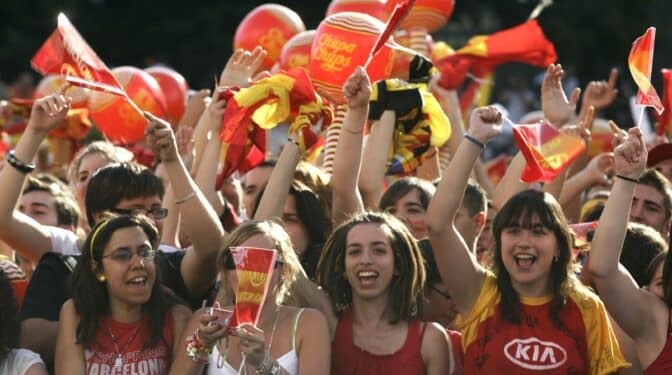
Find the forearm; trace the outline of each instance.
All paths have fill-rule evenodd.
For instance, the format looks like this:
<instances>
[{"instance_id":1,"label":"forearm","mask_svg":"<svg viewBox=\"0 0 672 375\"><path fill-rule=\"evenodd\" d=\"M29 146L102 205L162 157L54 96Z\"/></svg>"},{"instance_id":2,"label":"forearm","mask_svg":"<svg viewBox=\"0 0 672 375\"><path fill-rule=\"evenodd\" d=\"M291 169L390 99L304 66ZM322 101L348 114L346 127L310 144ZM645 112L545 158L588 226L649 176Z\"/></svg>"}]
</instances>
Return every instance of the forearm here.
<instances>
[{"instance_id":1,"label":"forearm","mask_svg":"<svg viewBox=\"0 0 672 375\"><path fill-rule=\"evenodd\" d=\"M359 187L364 201L364 205L367 209L374 210L378 209L379 200L382 193L382 185L388 160L389 150L392 144L393 139L395 115L393 111L384 111L379 122L372 126L363 154L362 167L359 179Z\"/></svg>"},{"instance_id":2,"label":"forearm","mask_svg":"<svg viewBox=\"0 0 672 375\"><path fill-rule=\"evenodd\" d=\"M605 278L618 272L618 265L621 251L629 218L630 207L636 184L632 182L624 180L620 178L616 178L609 198L605 206L591 244L590 268L591 274L595 277Z\"/></svg>"},{"instance_id":3,"label":"forearm","mask_svg":"<svg viewBox=\"0 0 672 375\"><path fill-rule=\"evenodd\" d=\"M482 149L465 138L462 142L447 169L444 177L441 181L434 195L427 211L427 224L431 232L439 233L445 230L446 226L453 226L453 220L463 198L467 183L474 164L478 158Z\"/></svg>"},{"instance_id":4,"label":"forearm","mask_svg":"<svg viewBox=\"0 0 672 375\"><path fill-rule=\"evenodd\" d=\"M508 201L508 199L519 192L527 189L529 185L519 180L525 167L526 163L525 159L520 151L510 163L502 179L495 190L492 199L493 206L499 209Z\"/></svg>"},{"instance_id":5,"label":"forearm","mask_svg":"<svg viewBox=\"0 0 672 375\"><path fill-rule=\"evenodd\" d=\"M301 153L299 148L293 141L288 141L286 145L284 146L270 177L254 217L255 220L264 220L282 217L284 205L286 198L294 179L294 173L301 157Z\"/></svg>"},{"instance_id":6,"label":"forearm","mask_svg":"<svg viewBox=\"0 0 672 375\"><path fill-rule=\"evenodd\" d=\"M210 139L206 139L202 154L198 163L197 173L195 175L195 181L205 196L207 200L217 213L223 212L223 203L216 190L216 181L218 173L218 169L220 158L221 140L213 130L210 135Z\"/></svg>"},{"instance_id":7,"label":"forearm","mask_svg":"<svg viewBox=\"0 0 672 375\"><path fill-rule=\"evenodd\" d=\"M561 172L549 183L544 186L544 191L554 196L558 200L559 200L568 171L566 169Z\"/></svg>"},{"instance_id":8,"label":"forearm","mask_svg":"<svg viewBox=\"0 0 672 375\"><path fill-rule=\"evenodd\" d=\"M178 156L177 159L165 163L166 168L180 213L183 218L182 222L188 235L190 236L195 251L205 258L212 260L216 258L224 231L214 210L207 201L196 184L191 178Z\"/></svg>"},{"instance_id":9,"label":"forearm","mask_svg":"<svg viewBox=\"0 0 672 375\"><path fill-rule=\"evenodd\" d=\"M363 131L366 120L368 116L368 107L360 108L349 108L344 120L344 125L337 144L333 172L332 176L333 202L332 215L334 224L340 223L350 214L363 210L363 204L358 189L358 178L361 165L363 137Z\"/></svg>"},{"instance_id":10,"label":"forearm","mask_svg":"<svg viewBox=\"0 0 672 375\"><path fill-rule=\"evenodd\" d=\"M168 209L168 215L164 221L163 224L161 236L161 243L179 248L180 246L178 232L179 234L179 229L180 215L176 204L175 203L175 197L170 184L169 184L164 195L163 206Z\"/></svg>"},{"instance_id":11,"label":"forearm","mask_svg":"<svg viewBox=\"0 0 672 375\"><path fill-rule=\"evenodd\" d=\"M48 321L44 319L36 318L30 318L21 322L21 327L20 346L40 354L41 358L47 363L54 363L54 349L56 345L56 341L58 329L58 321Z\"/></svg>"},{"instance_id":12,"label":"forearm","mask_svg":"<svg viewBox=\"0 0 672 375\"><path fill-rule=\"evenodd\" d=\"M209 111L205 110L201 116L195 128L193 133L194 139L194 160L191 167L191 174L196 175L199 169L201 160L204 156L205 149L208 143L208 129L206 125L206 117ZM219 138L218 134L212 134L213 137Z\"/></svg>"},{"instance_id":13,"label":"forearm","mask_svg":"<svg viewBox=\"0 0 672 375\"><path fill-rule=\"evenodd\" d=\"M565 182L561 192L559 202L563 207L569 204L579 197L582 192L587 189L592 185L592 181L588 175L582 171L567 179Z\"/></svg>"}]
</instances>

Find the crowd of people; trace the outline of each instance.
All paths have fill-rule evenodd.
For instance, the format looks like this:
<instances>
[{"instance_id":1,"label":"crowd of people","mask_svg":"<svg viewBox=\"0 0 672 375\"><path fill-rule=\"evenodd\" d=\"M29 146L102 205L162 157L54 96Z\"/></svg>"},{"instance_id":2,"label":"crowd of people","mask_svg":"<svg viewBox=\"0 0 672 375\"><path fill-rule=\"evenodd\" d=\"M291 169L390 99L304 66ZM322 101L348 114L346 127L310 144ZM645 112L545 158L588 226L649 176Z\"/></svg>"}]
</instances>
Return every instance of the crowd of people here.
<instances>
[{"instance_id":1,"label":"crowd of people","mask_svg":"<svg viewBox=\"0 0 672 375\"><path fill-rule=\"evenodd\" d=\"M222 143L219 135L227 103L220 90L196 92L187 102L189 116L175 126L147 112L143 147L157 155L151 166L141 165L126 148L102 140L83 145L69 161L69 170L56 176L32 164L51 131L62 123L71 106L70 98L59 93L35 100L24 134L5 158L0 173L0 374L399 374L638 374L665 374L672 371L672 259L667 255L672 217L672 144L659 140L647 143L637 126L624 131L612 123L613 149L589 157L586 151L548 184L521 182L526 160L520 153L511 159L499 185L489 180L480 157L490 140L501 134L505 115L495 106L479 107L461 114L457 92L440 87L436 75L427 84L450 123L450 139L440 150L428 153L416 171L402 176L385 175L398 112L388 107L372 119L372 84L365 70L359 66L342 87L347 106L330 175L321 167L319 158L308 162L300 131L291 129L279 154L251 170L217 181ZM543 119L563 134L581 139L589 149L594 118L616 98L615 79L589 82L579 102L579 90L567 97L562 85L562 66L550 65L540 90ZM231 247L274 249L277 255L257 324L227 327L210 307L234 308L238 276ZM218 82L219 87L252 85L265 52L239 50L231 57ZM597 222L585 237L570 224ZM440 171L439 155L451 155L446 168Z\"/></svg>"}]
</instances>

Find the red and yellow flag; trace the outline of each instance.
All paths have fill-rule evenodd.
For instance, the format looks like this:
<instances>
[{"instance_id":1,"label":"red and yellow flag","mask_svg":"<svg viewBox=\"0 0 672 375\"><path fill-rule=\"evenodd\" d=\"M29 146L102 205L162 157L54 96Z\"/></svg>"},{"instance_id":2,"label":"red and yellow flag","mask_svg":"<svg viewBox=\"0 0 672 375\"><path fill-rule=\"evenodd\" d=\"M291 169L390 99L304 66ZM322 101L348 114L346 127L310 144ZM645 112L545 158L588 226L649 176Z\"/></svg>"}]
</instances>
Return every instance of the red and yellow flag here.
<instances>
[{"instance_id":1,"label":"red and yellow flag","mask_svg":"<svg viewBox=\"0 0 672 375\"><path fill-rule=\"evenodd\" d=\"M237 92L230 90L224 94L228 101L222 122L221 137L225 154L223 177L228 177L235 171L246 172L263 162L266 150L266 130L284 122L290 122L290 132L299 134L298 141L302 150L307 150L318 140L315 127L325 127L329 125L333 116L331 106L317 94L304 68L289 72L281 71L267 78L261 79L249 87Z\"/></svg>"},{"instance_id":2,"label":"red and yellow flag","mask_svg":"<svg viewBox=\"0 0 672 375\"><path fill-rule=\"evenodd\" d=\"M553 127L546 123L531 125L513 125L514 138L519 148L526 160L526 166L521 177L521 181L529 183L539 181L549 183L575 160L585 149L585 142L580 138L575 136L563 134Z\"/></svg>"},{"instance_id":3,"label":"red and yellow flag","mask_svg":"<svg viewBox=\"0 0 672 375\"><path fill-rule=\"evenodd\" d=\"M657 93L650 81L654 51L656 27L649 27L644 35L638 38L633 42L628 59L628 65L632 76L639 89L636 103L645 106L653 107L659 114L663 112L663 106Z\"/></svg>"},{"instance_id":4,"label":"red and yellow flag","mask_svg":"<svg viewBox=\"0 0 672 375\"><path fill-rule=\"evenodd\" d=\"M277 251L272 249L267 249L244 247L232 247L229 248L235 264L238 283L236 293L236 301L232 318L231 317L230 328L235 328L244 323L257 324L268 290L277 255Z\"/></svg>"},{"instance_id":5,"label":"red and yellow flag","mask_svg":"<svg viewBox=\"0 0 672 375\"><path fill-rule=\"evenodd\" d=\"M658 116L657 129L658 134L661 135L667 133L668 136L672 134L672 69L662 69L663 83L663 98L662 103L664 107L664 111Z\"/></svg>"},{"instance_id":6,"label":"red and yellow flag","mask_svg":"<svg viewBox=\"0 0 672 375\"><path fill-rule=\"evenodd\" d=\"M65 15L61 12L58 16L58 24L57 28L42 46L31 60L32 67L43 75L52 74L60 74L66 76L66 80L74 85L118 95L126 98L127 96L125 92L110 70L81 36Z\"/></svg>"},{"instance_id":7,"label":"red and yellow flag","mask_svg":"<svg viewBox=\"0 0 672 375\"><path fill-rule=\"evenodd\" d=\"M498 65L508 62L521 62L540 67L545 67L557 60L557 55L553 43L547 39L537 21L533 19L512 28L500 31L488 36L478 36L471 38L465 46L454 53L434 63L442 72L441 86L450 89L456 89L463 81L470 70L476 76L481 77L490 72Z\"/></svg>"},{"instance_id":8,"label":"red and yellow flag","mask_svg":"<svg viewBox=\"0 0 672 375\"><path fill-rule=\"evenodd\" d=\"M505 174L508 166L508 155L502 154L486 163L485 167L486 167L487 174L493 186L496 187L499 183Z\"/></svg>"}]
</instances>

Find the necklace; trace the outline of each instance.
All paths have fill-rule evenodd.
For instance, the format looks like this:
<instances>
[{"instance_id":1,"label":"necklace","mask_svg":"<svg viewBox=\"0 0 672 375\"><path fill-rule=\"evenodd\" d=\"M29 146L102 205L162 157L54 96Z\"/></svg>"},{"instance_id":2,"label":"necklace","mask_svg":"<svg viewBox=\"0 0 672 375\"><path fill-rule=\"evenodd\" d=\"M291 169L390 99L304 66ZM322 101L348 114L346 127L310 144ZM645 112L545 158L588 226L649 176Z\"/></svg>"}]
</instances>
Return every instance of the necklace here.
<instances>
[{"instance_id":1,"label":"necklace","mask_svg":"<svg viewBox=\"0 0 672 375\"><path fill-rule=\"evenodd\" d=\"M217 368L222 368L227 358L229 347L229 339L228 334L225 339L225 347L223 352L220 344L221 340L218 340L216 344L218 351L217 361L216 362ZM267 350L265 352L267 356L271 354L270 353L276 331L277 325L279 319L280 305L276 309L273 326ZM243 354L240 367L238 373L240 374L242 369L245 364L245 355Z\"/></svg>"},{"instance_id":2,"label":"necklace","mask_svg":"<svg viewBox=\"0 0 672 375\"><path fill-rule=\"evenodd\" d=\"M120 352L119 347L118 349L117 342L118 338L113 333L111 328L111 324L108 324L109 335L113 343L115 349L116 355L114 367L119 369L123 367L123 353L125 353L129 345L133 340L139 331L141 325L141 321L140 323L133 333L129 338Z\"/></svg>"}]
</instances>

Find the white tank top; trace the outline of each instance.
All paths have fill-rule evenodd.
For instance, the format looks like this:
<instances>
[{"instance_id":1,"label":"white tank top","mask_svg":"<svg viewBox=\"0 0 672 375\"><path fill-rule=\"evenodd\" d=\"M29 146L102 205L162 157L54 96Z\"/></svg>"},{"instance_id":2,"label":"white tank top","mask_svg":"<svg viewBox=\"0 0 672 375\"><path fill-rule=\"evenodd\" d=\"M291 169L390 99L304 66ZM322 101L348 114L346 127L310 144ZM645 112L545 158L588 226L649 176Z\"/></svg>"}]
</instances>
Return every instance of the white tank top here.
<instances>
[{"instance_id":1,"label":"white tank top","mask_svg":"<svg viewBox=\"0 0 672 375\"><path fill-rule=\"evenodd\" d=\"M280 357L276 359L282 368L290 375L298 375L298 359L295 342L296 330L303 309L300 309L297 313L291 327L290 335L291 349ZM239 370L233 368L226 360L221 368L217 368L217 360L220 354L216 345L208 358L209 362L207 370L207 375L235 375L241 373Z\"/></svg>"}]
</instances>

